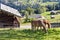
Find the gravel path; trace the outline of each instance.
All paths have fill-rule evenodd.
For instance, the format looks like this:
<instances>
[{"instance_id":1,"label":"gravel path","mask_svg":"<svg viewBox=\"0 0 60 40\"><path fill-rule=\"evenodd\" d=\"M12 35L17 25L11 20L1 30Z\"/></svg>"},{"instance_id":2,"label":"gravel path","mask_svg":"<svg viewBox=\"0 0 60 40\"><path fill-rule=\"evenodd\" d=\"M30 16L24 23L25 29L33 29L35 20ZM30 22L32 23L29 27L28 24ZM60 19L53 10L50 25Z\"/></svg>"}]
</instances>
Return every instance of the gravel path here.
<instances>
[{"instance_id":1,"label":"gravel path","mask_svg":"<svg viewBox=\"0 0 60 40\"><path fill-rule=\"evenodd\" d=\"M20 26L20 29L31 29L31 25L26 25L24 26Z\"/></svg>"}]
</instances>

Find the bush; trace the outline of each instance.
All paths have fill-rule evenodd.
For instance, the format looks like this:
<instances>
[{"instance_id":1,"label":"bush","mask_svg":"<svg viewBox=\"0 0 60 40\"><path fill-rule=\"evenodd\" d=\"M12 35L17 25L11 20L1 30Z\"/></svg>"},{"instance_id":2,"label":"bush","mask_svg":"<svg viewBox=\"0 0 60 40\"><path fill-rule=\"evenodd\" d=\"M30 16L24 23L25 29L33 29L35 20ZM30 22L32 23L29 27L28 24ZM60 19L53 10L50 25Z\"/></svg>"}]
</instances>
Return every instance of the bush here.
<instances>
[{"instance_id":1,"label":"bush","mask_svg":"<svg viewBox=\"0 0 60 40\"><path fill-rule=\"evenodd\" d=\"M32 21L33 19L34 18L25 19L27 18L23 19L24 20L23 23L28 23Z\"/></svg>"}]
</instances>

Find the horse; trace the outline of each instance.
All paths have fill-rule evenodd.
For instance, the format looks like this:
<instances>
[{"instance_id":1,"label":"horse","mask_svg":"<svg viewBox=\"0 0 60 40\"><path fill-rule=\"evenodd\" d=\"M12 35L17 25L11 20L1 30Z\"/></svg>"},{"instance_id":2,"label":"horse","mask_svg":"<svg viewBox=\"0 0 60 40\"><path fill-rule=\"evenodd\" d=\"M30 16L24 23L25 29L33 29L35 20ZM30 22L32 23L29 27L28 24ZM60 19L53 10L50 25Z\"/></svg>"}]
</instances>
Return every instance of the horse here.
<instances>
[{"instance_id":1,"label":"horse","mask_svg":"<svg viewBox=\"0 0 60 40\"><path fill-rule=\"evenodd\" d=\"M36 30L37 27L37 30L40 26L40 28L43 27L44 31L47 32L46 24L47 26L48 24L48 28L51 28L51 25L49 21L45 19L41 19L43 20L35 20L31 21L31 26L32 30Z\"/></svg>"},{"instance_id":2,"label":"horse","mask_svg":"<svg viewBox=\"0 0 60 40\"><path fill-rule=\"evenodd\" d=\"M46 25L48 25L48 28L51 28L51 22L50 24L49 20L43 19L43 23Z\"/></svg>"}]
</instances>

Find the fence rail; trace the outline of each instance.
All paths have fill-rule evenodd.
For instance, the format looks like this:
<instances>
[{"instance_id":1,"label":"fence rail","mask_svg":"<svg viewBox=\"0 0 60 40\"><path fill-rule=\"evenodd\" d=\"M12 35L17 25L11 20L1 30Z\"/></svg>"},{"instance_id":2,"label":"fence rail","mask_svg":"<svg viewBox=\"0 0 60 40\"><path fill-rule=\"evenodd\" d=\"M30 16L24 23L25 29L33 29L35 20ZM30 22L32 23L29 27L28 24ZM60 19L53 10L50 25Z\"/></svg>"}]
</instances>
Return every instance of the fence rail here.
<instances>
[{"instance_id":1,"label":"fence rail","mask_svg":"<svg viewBox=\"0 0 60 40\"><path fill-rule=\"evenodd\" d=\"M51 23L51 27L60 27L60 23Z\"/></svg>"}]
</instances>

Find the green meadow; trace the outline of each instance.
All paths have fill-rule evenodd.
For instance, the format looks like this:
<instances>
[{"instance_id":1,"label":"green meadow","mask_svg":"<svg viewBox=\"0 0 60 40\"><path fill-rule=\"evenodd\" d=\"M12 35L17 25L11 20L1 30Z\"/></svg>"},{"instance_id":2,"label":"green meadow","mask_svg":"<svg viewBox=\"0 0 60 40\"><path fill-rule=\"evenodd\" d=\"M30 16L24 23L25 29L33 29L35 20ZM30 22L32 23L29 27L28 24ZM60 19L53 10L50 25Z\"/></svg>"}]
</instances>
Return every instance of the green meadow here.
<instances>
[{"instance_id":1,"label":"green meadow","mask_svg":"<svg viewBox=\"0 0 60 40\"><path fill-rule=\"evenodd\" d=\"M45 16L45 18L49 20L51 22L60 22L60 14L55 15L55 18L53 19L51 19L50 15L51 17L50 12L45 12L40 15Z\"/></svg>"},{"instance_id":2,"label":"green meadow","mask_svg":"<svg viewBox=\"0 0 60 40\"><path fill-rule=\"evenodd\" d=\"M5 30L0 30L0 40L60 40L60 28L51 28L53 29L49 29L47 33L44 33L44 31L40 30L33 31L29 29L27 30L17 30L13 29L9 30L11 29Z\"/></svg>"},{"instance_id":3,"label":"green meadow","mask_svg":"<svg viewBox=\"0 0 60 40\"><path fill-rule=\"evenodd\" d=\"M17 9L21 9L19 11L21 14L25 15L26 18L27 18L22 20L20 19L20 21L19 22L21 22L21 25L25 27L27 24L29 28L31 24L30 24L31 23L26 21L26 23L23 23L24 20L28 20L28 15L31 15L31 14L40 14L43 16L48 20L51 22L60 22L60 14L57 14L57 15L56 14L54 19L51 19L50 10L57 10L58 12L60 12L60 1L59 0L19 0L16 2L16 1L14 0L14 3L13 0L10 1L10 0L9 0L9 2L6 0L7 3L4 4L9 4L11 7L13 3L13 7L16 9L17 8ZM16 29L7 29L5 30L4 28L2 28L2 31L0 27L0 40L60 40L60 28L51 28L51 29L48 29L48 32L46 33L43 31L42 30L36 30L36 31L33 31L31 29L23 29L23 30L20 30L20 28L18 28L18 31L17 28ZM14 5L17 5L14 7ZM5 13L2 11L2 13ZM17 8L18 6L19 8ZM4 1L5 2L5 0ZM10 3L12 3L10 4ZM23 9L25 9L23 10ZM47 10L49 10L47 11ZM51 2L50 2L51 1ZM18 2L18 3L17 2ZM11 9L10 9L11 10ZM29 19L30 20L30 19ZM32 19L31 19L32 20Z\"/></svg>"}]
</instances>

